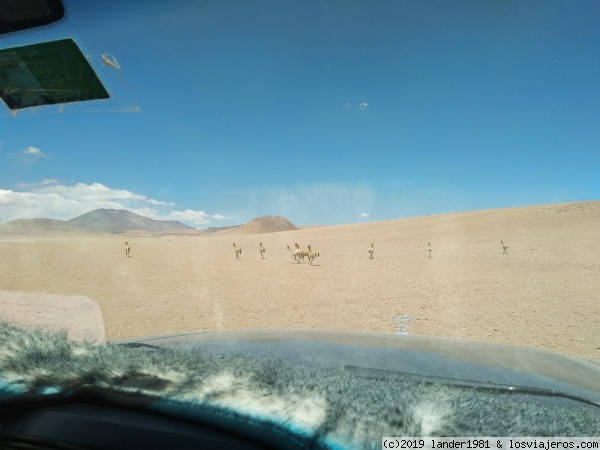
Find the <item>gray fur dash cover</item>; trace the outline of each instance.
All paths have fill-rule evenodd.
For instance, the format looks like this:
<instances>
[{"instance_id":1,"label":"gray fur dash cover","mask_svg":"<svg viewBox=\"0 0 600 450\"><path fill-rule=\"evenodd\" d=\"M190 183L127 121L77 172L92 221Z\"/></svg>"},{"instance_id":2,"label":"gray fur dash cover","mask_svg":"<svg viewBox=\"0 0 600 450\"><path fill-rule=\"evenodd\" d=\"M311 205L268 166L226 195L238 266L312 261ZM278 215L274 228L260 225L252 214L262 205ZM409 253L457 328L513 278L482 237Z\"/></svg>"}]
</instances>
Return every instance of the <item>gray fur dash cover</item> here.
<instances>
[{"instance_id":1,"label":"gray fur dash cover","mask_svg":"<svg viewBox=\"0 0 600 450\"><path fill-rule=\"evenodd\" d=\"M277 427L306 440L308 448L357 449L379 449L382 436L596 436L600 431L600 408L593 405L521 394L510 395L473 388L458 387L450 384L395 377L369 377L343 369L328 369L291 365L273 358L253 358L246 355L217 355L199 350L151 350L117 345L68 342L65 333L48 333L21 329L8 323L0 323L0 402L26 393L44 395L90 386L130 395L145 396L163 404L185 405L190 408L216 408L226 414Z\"/></svg>"}]
</instances>

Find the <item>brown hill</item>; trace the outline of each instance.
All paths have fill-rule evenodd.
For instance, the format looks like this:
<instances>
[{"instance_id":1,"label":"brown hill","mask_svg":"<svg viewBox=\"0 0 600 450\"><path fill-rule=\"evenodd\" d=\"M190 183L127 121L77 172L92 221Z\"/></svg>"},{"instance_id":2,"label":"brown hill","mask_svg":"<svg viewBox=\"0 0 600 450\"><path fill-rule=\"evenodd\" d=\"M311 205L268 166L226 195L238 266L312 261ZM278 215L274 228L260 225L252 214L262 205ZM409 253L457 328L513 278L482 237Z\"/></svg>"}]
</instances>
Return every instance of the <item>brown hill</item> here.
<instances>
[{"instance_id":1,"label":"brown hill","mask_svg":"<svg viewBox=\"0 0 600 450\"><path fill-rule=\"evenodd\" d=\"M236 233L258 234L267 233L289 231L297 230L298 228L290 221L286 218L281 216L261 216L231 230Z\"/></svg>"}]
</instances>

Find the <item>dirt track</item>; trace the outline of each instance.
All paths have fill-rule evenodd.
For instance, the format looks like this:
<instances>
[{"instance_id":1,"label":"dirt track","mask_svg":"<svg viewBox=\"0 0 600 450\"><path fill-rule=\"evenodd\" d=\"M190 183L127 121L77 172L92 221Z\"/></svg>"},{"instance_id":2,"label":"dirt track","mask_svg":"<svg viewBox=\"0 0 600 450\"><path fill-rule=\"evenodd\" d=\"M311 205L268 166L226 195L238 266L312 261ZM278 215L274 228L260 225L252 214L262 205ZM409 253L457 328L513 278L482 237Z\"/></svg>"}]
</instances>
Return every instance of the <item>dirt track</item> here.
<instances>
[{"instance_id":1,"label":"dirt track","mask_svg":"<svg viewBox=\"0 0 600 450\"><path fill-rule=\"evenodd\" d=\"M131 258L125 258L123 238L78 236L53 239L34 237L0 237L0 290L84 295L98 302L103 313L108 339L207 329L266 328L322 328L394 332L390 319L398 312L409 313L416 321L410 333L477 339L541 348L600 360L600 202L585 203L473 212L334 227L320 227L275 233L257 234L229 231L209 236L126 237L131 247ZM286 246L296 242L320 249L320 265L293 264ZM232 241L243 247L242 260L235 260ZM267 247L266 259L260 259L259 241ZM374 260L369 259L367 249L375 242ZM508 245L508 254L503 254L500 239ZM433 250L430 259L426 250L429 241Z\"/></svg>"}]
</instances>

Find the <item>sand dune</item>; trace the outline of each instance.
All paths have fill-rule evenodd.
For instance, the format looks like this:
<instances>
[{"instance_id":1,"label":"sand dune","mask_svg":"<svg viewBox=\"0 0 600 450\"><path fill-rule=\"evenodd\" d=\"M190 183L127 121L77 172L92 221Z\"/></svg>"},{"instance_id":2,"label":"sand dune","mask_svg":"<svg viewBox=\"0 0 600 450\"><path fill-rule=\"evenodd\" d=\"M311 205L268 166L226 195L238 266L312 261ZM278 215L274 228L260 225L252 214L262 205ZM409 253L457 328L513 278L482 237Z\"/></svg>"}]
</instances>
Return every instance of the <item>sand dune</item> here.
<instances>
[{"instance_id":1,"label":"sand dune","mask_svg":"<svg viewBox=\"0 0 600 450\"><path fill-rule=\"evenodd\" d=\"M96 300L102 309L108 339L196 330L251 328L322 328L395 332L390 320L398 312L411 314L415 321L410 333L485 340L539 348L600 360L600 201L565 204L469 212L340 226L326 226L267 233L231 230L205 235L128 236L132 258L125 258L122 237L101 236L97 237L78 236L58 239L0 240L0 290L80 295ZM286 246L295 242L320 249L320 265L293 264ZM242 260L236 260L231 241L243 247ZM259 256L259 241L267 247L266 260ZM368 249L375 242L374 260L369 259ZM502 254L501 240L508 246L508 254ZM430 241L433 251L430 259L426 248Z\"/></svg>"}]
</instances>

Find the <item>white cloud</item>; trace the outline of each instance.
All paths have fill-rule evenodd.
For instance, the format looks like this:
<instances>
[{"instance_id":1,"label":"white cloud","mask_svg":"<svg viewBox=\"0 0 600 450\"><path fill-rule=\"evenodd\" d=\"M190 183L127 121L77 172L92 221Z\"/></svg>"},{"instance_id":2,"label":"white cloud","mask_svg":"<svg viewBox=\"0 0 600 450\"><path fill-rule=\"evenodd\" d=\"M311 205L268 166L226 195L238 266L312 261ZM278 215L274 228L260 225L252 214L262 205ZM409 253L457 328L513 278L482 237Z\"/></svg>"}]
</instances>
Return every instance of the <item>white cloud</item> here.
<instances>
[{"instance_id":1,"label":"white cloud","mask_svg":"<svg viewBox=\"0 0 600 450\"><path fill-rule=\"evenodd\" d=\"M153 199L147 199L146 201L151 204L155 205L174 206L175 204L176 203L158 201Z\"/></svg>"},{"instance_id":2,"label":"white cloud","mask_svg":"<svg viewBox=\"0 0 600 450\"><path fill-rule=\"evenodd\" d=\"M217 220L230 220L234 218L217 214L213 215L208 214L203 211L196 211L188 209L184 211L172 211L164 217L168 220L174 220L193 223L197 225L207 225L212 223L210 219Z\"/></svg>"},{"instance_id":3,"label":"white cloud","mask_svg":"<svg viewBox=\"0 0 600 450\"><path fill-rule=\"evenodd\" d=\"M211 215L202 211L187 210L183 211L171 210L175 203L153 199L127 190L111 188L100 183L87 184L79 183L72 185L59 184L55 179L45 179L35 183L18 183L20 191L0 189L0 223L23 218L48 218L68 220L98 208L117 209L124 209L156 220L179 220L190 225L208 225L213 220L231 220L231 217L218 214Z\"/></svg>"},{"instance_id":4,"label":"white cloud","mask_svg":"<svg viewBox=\"0 0 600 450\"><path fill-rule=\"evenodd\" d=\"M43 194L57 194L66 199L73 199L97 202L112 201L116 200L125 201L138 201L154 205L172 206L175 204L148 198L144 195L136 194L130 191L110 188L100 183L93 183L90 185L83 183L78 183L72 186L55 184L50 186L37 187L32 189L32 192Z\"/></svg>"},{"instance_id":5,"label":"white cloud","mask_svg":"<svg viewBox=\"0 0 600 450\"><path fill-rule=\"evenodd\" d=\"M72 199L66 198L57 193L20 192L11 190L0 190L0 222L23 218L50 218L67 220L99 207L110 208L120 207L118 203L112 202L94 203L93 205Z\"/></svg>"},{"instance_id":6,"label":"white cloud","mask_svg":"<svg viewBox=\"0 0 600 450\"><path fill-rule=\"evenodd\" d=\"M26 148L15 154L13 153L12 155L20 160L23 164L28 165L34 163L40 159L48 156L39 149L38 148L30 146Z\"/></svg>"},{"instance_id":7,"label":"white cloud","mask_svg":"<svg viewBox=\"0 0 600 450\"><path fill-rule=\"evenodd\" d=\"M189 209L184 211L172 211L164 217L168 220L186 221L194 223L198 225L205 225L210 224L210 215L202 211L194 211Z\"/></svg>"},{"instance_id":8,"label":"white cloud","mask_svg":"<svg viewBox=\"0 0 600 450\"><path fill-rule=\"evenodd\" d=\"M364 212L360 214L359 217L362 218L366 218L370 217L370 214Z\"/></svg>"},{"instance_id":9,"label":"white cloud","mask_svg":"<svg viewBox=\"0 0 600 450\"><path fill-rule=\"evenodd\" d=\"M20 153L27 155L44 156L44 155L40 149L33 147L28 147L21 151L23 152Z\"/></svg>"},{"instance_id":10,"label":"white cloud","mask_svg":"<svg viewBox=\"0 0 600 450\"><path fill-rule=\"evenodd\" d=\"M358 105L357 110L363 110L368 108L369 106L367 102L362 102Z\"/></svg>"},{"instance_id":11,"label":"white cloud","mask_svg":"<svg viewBox=\"0 0 600 450\"><path fill-rule=\"evenodd\" d=\"M225 216L218 214L217 214L209 216L213 219L218 220L233 220L234 218L235 217L229 216Z\"/></svg>"}]
</instances>

